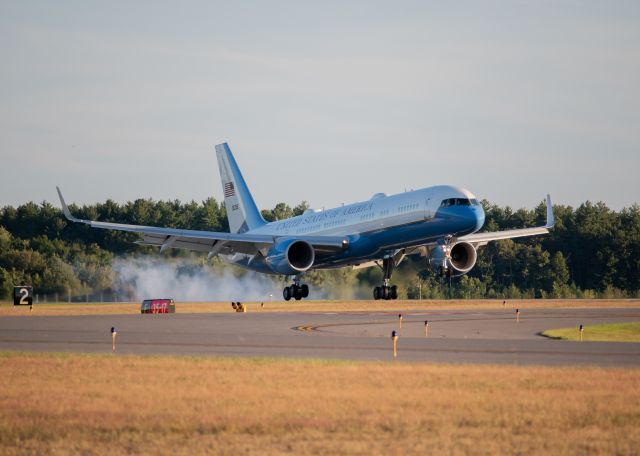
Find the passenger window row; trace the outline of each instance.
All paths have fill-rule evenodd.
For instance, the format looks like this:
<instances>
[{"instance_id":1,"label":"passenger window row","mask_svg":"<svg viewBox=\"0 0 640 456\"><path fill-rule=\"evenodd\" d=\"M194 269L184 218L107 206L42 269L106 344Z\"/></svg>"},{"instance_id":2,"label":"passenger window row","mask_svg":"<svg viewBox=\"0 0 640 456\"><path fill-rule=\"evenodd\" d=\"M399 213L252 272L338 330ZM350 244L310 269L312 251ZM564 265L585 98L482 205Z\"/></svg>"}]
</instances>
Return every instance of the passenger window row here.
<instances>
[{"instance_id":1,"label":"passenger window row","mask_svg":"<svg viewBox=\"0 0 640 456\"><path fill-rule=\"evenodd\" d=\"M419 203L412 203L414 204L410 204L402 206L401 205L398 209L398 212L405 212L419 208Z\"/></svg>"}]
</instances>

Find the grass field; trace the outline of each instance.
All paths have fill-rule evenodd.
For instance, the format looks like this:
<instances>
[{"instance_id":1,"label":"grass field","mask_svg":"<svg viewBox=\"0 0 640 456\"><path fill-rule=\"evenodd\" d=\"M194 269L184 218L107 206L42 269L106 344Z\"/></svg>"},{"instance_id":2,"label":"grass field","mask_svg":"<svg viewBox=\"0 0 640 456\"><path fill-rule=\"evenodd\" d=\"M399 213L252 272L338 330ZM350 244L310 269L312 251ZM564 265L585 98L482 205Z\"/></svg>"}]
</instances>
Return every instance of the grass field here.
<instances>
[{"instance_id":1,"label":"grass field","mask_svg":"<svg viewBox=\"0 0 640 456\"><path fill-rule=\"evenodd\" d=\"M640 342L640 322L632 322L630 323L602 324L598 325L589 325L584 327L583 336L583 341L605 341L628 342ZM550 338L568 340L580 340L580 331L576 326L571 328L564 328L544 331L543 335Z\"/></svg>"},{"instance_id":2,"label":"grass field","mask_svg":"<svg viewBox=\"0 0 640 456\"><path fill-rule=\"evenodd\" d=\"M428 454L637 454L640 446L640 369L626 369L466 366L390 363L284 360L235 358L146 357L106 355L26 354L0 352L0 454L184 454L203 453L228 454Z\"/></svg>"},{"instance_id":3,"label":"grass field","mask_svg":"<svg viewBox=\"0 0 640 456\"><path fill-rule=\"evenodd\" d=\"M411 311L445 309L466 308L500 309L505 308L518 309L572 307L576 308L603 307L640 307L640 300L636 299L604 300L548 300L507 300L503 306L503 300L444 300L354 301L289 301L264 302L264 307L258 302L247 302L248 312L309 312L328 311L332 312L355 311L385 311L398 310ZM140 303L57 303L35 304L32 311L26 306L14 306L8 302L0 302L0 316L43 316L66 315L115 314L135 314L140 312ZM178 313L204 313L233 312L230 302L208 302L189 303L177 302L176 307Z\"/></svg>"}]
</instances>

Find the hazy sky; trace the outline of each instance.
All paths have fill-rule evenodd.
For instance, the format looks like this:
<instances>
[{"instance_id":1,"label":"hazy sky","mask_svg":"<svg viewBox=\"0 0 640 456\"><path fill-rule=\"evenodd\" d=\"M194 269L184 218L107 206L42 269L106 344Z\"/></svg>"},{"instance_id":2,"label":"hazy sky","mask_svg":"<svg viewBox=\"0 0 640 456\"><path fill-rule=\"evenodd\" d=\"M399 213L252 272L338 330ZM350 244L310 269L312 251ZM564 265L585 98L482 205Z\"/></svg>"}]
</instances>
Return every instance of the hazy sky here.
<instances>
[{"instance_id":1,"label":"hazy sky","mask_svg":"<svg viewBox=\"0 0 640 456\"><path fill-rule=\"evenodd\" d=\"M374 192L392 193L444 183L465 186L479 197L514 207L534 207L549 191L556 203L576 205L586 200L603 201L616 210L640 200L640 1L424 2L390 1L132 2L45 2L0 0L0 206L47 200L58 205L54 186L60 184L68 201L83 204L113 199L120 202L143 197L202 201L222 194L213 145L228 141L260 208L308 200L316 208L369 198Z\"/></svg>"}]
</instances>

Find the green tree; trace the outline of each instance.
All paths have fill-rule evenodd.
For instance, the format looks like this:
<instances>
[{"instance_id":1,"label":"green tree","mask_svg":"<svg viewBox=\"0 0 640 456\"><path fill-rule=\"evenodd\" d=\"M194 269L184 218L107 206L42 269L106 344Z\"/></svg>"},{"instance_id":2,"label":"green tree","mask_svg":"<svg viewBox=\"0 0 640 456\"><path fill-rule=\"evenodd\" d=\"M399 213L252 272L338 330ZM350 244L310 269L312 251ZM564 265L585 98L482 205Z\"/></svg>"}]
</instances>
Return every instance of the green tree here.
<instances>
[{"instance_id":1,"label":"green tree","mask_svg":"<svg viewBox=\"0 0 640 456\"><path fill-rule=\"evenodd\" d=\"M271 210L264 210L261 212L264 219L269 222L291 218L294 214L292 208L285 203L280 202Z\"/></svg>"}]
</instances>

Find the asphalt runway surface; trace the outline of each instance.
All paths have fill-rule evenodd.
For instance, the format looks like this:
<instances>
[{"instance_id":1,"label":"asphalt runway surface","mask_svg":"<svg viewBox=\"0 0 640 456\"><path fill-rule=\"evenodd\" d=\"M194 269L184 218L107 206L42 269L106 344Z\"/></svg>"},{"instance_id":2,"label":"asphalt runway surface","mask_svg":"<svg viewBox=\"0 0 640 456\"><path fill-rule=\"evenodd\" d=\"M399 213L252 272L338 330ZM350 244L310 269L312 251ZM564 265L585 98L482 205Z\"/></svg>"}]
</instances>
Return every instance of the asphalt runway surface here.
<instances>
[{"instance_id":1,"label":"asphalt runway surface","mask_svg":"<svg viewBox=\"0 0 640 456\"><path fill-rule=\"evenodd\" d=\"M255 356L365 360L393 360L392 329L399 332L397 361L421 362L560 365L640 366L640 344L612 342L573 342L547 339L538 334L544 330L565 327L605 323L640 321L640 308L591 308L587 309L549 309L521 310L519 322L515 322L515 310L451 310L417 311L404 313L401 330L397 311L382 312L322 313L270 313L266 312L148 315L120 315L4 317L0 319L0 350L75 352L112 352L110 327L117 329L116 354L149 354ZM428 338L424 336L425 320L429 321Z\"/></svg>"}]
</instances>

